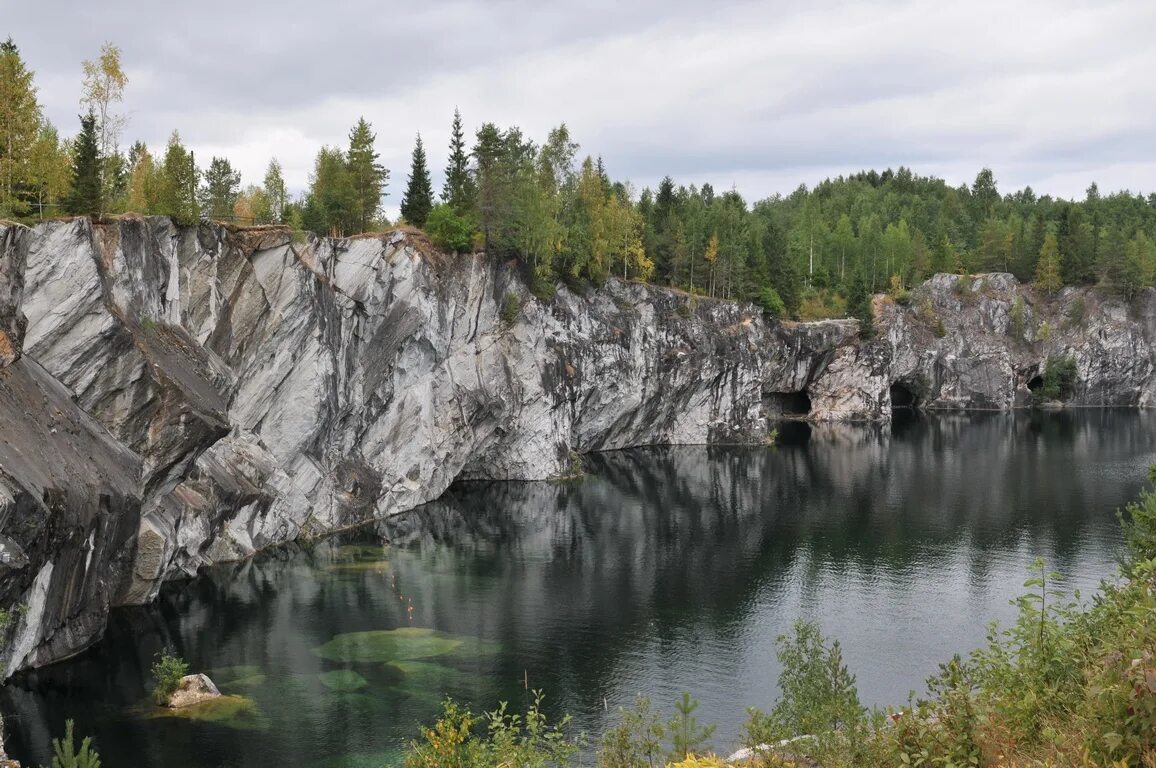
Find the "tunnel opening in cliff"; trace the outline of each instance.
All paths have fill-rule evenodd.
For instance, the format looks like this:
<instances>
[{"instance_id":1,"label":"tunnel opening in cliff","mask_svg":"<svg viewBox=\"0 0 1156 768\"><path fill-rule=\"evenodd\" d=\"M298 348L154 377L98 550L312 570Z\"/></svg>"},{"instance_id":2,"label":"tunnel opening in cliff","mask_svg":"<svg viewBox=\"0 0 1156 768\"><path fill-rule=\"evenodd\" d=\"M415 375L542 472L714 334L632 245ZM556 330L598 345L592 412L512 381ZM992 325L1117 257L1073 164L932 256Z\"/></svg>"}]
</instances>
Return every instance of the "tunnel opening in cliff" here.
<instances>
[{"instance_id":1,"label":"tunnel opening in cliff","mask_svg":"<svg viewBox=\"0 0 1156 768\"><path fill-rule=\"evenodd\" d=\"M1044 381L1042 375L1035 375L1027 381L1026 385L1029 391L1034 393L1043 388Z\"/></svg>"},{"instance_id":2,"label":"tunnel opening in cliff","mask_svg":"<svg viewBox=\"0 0 1156 768\"><path fill-rule=\"evenodd\" d=\"M890 398L892 410L900 409L915 410L918 405L918 398L910 388L901 382L894 382L890 388Z\"/></svg>"},{"instance_id":3,"label":"tunnel opening in cliff","mask_svg":"<svg viewBox=\"0 0 1156 768\"><path fill-rule=\"evenodd\" d=\"M811 400L805 390L786 392L774 392L764 394L764 403L765 413L771 416L791 417L798 418L810 415L812 408Z\"/></svg>"}]
</instances>

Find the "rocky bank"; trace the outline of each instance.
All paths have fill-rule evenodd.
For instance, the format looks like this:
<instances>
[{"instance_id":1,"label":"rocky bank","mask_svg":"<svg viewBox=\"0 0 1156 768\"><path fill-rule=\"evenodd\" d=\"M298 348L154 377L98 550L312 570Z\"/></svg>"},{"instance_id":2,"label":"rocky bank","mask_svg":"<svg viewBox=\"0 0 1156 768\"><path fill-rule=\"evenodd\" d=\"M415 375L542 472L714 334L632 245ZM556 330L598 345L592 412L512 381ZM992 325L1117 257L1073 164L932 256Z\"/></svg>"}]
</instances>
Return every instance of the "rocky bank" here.
<instances>
[{"instance_id":1,"label":"rocky bank","mask_svg":"<svg viewBox=\"0 0 1156 768\"><path fill-rule=\"evenodd\" d=\"M0 602L0 678L75 654L99 638L110 606L150 601L165 579L193 573L203 564L246 557L261 548L406 510L437 497L457 478L536 480L566 475L578 454L647 444L764 441L776 418L791 416L822 420L889 419L893 403L928 408L1013 408L1028 405L1048 357L1072 357L1078 372L1073 405L1152 407L1156 402L1156 290L1130 301L1084 288L1044 298L1007 275L934 276L901 305L877 296L877 339L862 344L852 321L779 324L752 308L616 279L582 296L563 287L547 302L532 297L513 266L481 255L451 256L435 252L415 233L298 241L284 228L235 230L212 224L185 227L159 216L95 224L87 219L0 227Z\"/></svg>"}]
</instances>

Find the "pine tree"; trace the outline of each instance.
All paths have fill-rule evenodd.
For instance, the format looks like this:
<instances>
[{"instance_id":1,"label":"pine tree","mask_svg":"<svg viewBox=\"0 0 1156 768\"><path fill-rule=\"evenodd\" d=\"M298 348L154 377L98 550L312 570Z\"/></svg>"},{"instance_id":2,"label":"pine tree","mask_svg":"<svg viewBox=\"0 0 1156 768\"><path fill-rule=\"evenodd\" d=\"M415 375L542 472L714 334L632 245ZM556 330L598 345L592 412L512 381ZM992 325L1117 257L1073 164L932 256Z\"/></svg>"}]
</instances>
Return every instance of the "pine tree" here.
<instances>
[{"instance_id":1,"label":"pine tree","mask_svg":"<svg viewBox=\"0 0 1156 768\"><path fill-rule=\"evenodd\" d=\"M350 143L346 158L349 179L353 193L349 221L352 229L358 232L368 231L372 224L378 219L390 172L378 162L379 156L374 148L375 136L371 130L372 125L363 118L359 119L349 136Z\"/></svg>"},{"instance_id":2,"label":"pine tree","mask_svg":"<svg viewBox=\"0 0 1156 768\"><path fill-rule=\"evenodd\" d=\"M433 206L432 182L429 174L425 152L420 134L418 134L412 156L412 163L406 191L401 202L400 211L405 220L418 227L424 227Z\"/></svg>"},{"instance_id":3,"label":"pine tree","mask_svg":"<svg viewBox=\"0 0 1156 768\"><path fill-rule=\"evenodd\" d=\"M200 192L200 203L205 215L217 220L228 219L233 216L233 210L240 193L241 173L232 168L231 163L225 158L213 157L204 175L204 182Z\"/></svg>"},{"instance_id":4,"label":"pine tree","mask_svg":"<svg viewBox=\"0 0 1156 768\"><path fill-rule=\"evenodd\" d=\"M1061 258L1056 235L1050 232L1045 235L1044 242L1041 248L1035 274L1035 284L1041 290L1052 295L1062 287L1061 268Z\"/></svg>"},{"instance_id":5,"label":"pine tree","mask_svg":"<svg viewBox=\"0 0 1156 768\"><path fill-rule=\"evenodd\" d=\"M449 205L460 215L468 213L475 205L475 189L469 169L469 158L465 148L465 140L460 111L455 109L454 117L451 130L450 151L445 173L445 180L441 197L443 202Z\"/></svg>"},{"instance_id":6,"label":"pine tree","mask_svg":"<svg viewBox=\"0 0 1156 768\"><path fill-rule=\"evenodd\" d=\"M29 208L19 194L22 185L27 181L29 156L39 128L41 111L33 84L33 73L26 68L16 45L9 37L6 42L0 44L0 217L23 215Z\"/></svg>"},{"instance_id":7,"label":"pine tree","mask_svg":"<svg viewBox=\"0 0 1156 768\"><path fill-rule=\"evenodd\" d=\"M99 215L101 204L100 160L95 115L91 111L86 115L81 117L81 130L74 141L72 171L72 190L67 205L68 212L77 215Z\"/></svg>"}]
</instances>

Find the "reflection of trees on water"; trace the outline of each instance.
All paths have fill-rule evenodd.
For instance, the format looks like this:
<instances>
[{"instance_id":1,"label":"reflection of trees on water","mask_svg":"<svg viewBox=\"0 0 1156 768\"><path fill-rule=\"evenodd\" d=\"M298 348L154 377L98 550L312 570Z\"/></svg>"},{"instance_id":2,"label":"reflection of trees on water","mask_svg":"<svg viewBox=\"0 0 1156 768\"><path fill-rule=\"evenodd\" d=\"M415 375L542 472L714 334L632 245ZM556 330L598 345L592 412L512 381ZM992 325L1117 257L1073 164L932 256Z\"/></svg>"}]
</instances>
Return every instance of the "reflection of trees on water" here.
<instances>
[{"instance_id":1,"label":"reflection of trees on water","mask_svg":"<svg viewBox=\"0 0 1156 768\"><path fill-rule=\"evenodd\" d=\"M942 558L963 557L971 580L982 582L1002 558L1042 541L1061 571L1079 558L1086 541L1111 539L1115 526L1111 511L1132 497L1144 479L1139 467L1156 459L1154 418L1133 412L1083 411L1064 413L918 416L886 426L786 424L777 447L661 447L588 456L589 476L576 482L461 484L425 508L323 541L282 547L245 562L212 568L200 578L167 585L155 605L113 612L106 641L77 661L37 673L0 693L0 703L36 743L48 743L40 729L97 700L112 707L130 702L146 690L153 653L171 644L198 669L256 663L270 676L308 680L325 666L310 650L340 633L414 624L503 641L506 652L478 668L486 681L479 697L517 694L525 670L534 670L534 685L571 694L559 707L591 710L613 691L619 670L648 647L686 637L710 638L723 645L749 628L755 612L794 585L805 595L819 595L824 575L844 568L867 580L934 572ZM294 746L322 744L337 752L365 737L338 704L321 705L307 688L285 694L303 697L293 734L222 736L219 750L256 755L289 755ZM346 572L333 567L352 544L373 547L387 540L387 571ZM125 729L116 739L141 755L162 749L148 730Z\"/></svg>"}]
</instances>

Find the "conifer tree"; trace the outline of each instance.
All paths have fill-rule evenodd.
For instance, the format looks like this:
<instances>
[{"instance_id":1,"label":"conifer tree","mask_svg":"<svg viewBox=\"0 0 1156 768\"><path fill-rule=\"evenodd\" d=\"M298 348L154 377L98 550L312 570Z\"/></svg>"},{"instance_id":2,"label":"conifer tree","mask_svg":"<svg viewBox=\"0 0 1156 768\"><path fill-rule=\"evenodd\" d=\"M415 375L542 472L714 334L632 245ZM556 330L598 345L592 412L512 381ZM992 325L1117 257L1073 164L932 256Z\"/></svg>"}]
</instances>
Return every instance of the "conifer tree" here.
<instances>
[{"instance_id":1,"label":"conifer tree","mask_svg":"<svg viewBox=\"0 0 1156 768\"><path fill-rule=\"evenodd\" d=\"M363 118L359 118L358 122L351 131L349 137L350 143L346 158L349 181L352 188L351 206L349 219L352 229L358 232L366 232L380 215L381 201L386 194L385 189L388 183L389 173L378 161L379 155L374 149L375 135L371 130L372 125Z\"/></svg>"},{"instance_id":2,"label":"conifer tree","mask_svg":"<svg viewBox=\"0 0 1156 768\"><path fill-rule=\"evenodd\" d=\"M0 45L0 217L21 215L27 212L28 206L18 193L27 176L27 164L40 124L40 107L37 101L32 72L27 69L13 40L9 38Z\"/></svg>"},{"instance_id":3,"label":"conifer tree","mask_svg":"<svg viewBox=\"0 0 1156 768\"><path fill-rule=\"evenodd\" d=\"M80 117L81 130L74 141L72 171L72 189L67 206L69 212L76 215L99 215L101 208L101 194L100 161L95 115L91 111L86 115Z\"/></svg>"},{"instance_id":4,"label":"conifer tree","mask_svg":"<svg viewBox=\"0 0 1156 768\"><path fill-rule=\"evenodd\" d=\"M425 152L420 134L418 134L412 156L411 168L406 191L401 202L400 211L405 220L418 227L424 227L433 206L432 182L429 174Z\"/></svg>"},{"instance_id":5,"label":"conifer tree","mask_svg":"<svg viewBox=\"0 0 1156 768\"><path fill-rule=\"evenodd\" d=\"M475 191L473 181L469 171L469 159L466 149L464 133L460 111L456 108L451 130L450 151L445 173L445 180L441 197L443 202L449 205L460 215L470 212L475 202Z\"/></svg>"},{"instance_id":6,"label":"conifer tree","mask_svg":"<svg viewBox=\"0 0 1156 768\"><path fill-rule=\"evenodd\" d=\"M179 222L189 224L196 222L200 214L197 196L197 180L199 175L193 154L185 148L181 142L178 132L174 131L170 137L160 169L157 199L154 208L155 212L171 216Z\"/></svg>"},{"instance_id":7,"label":"conifer tree","mask_svg":"<svg viewBox=\"0 0 1156 768\"><path fill-rule=\"evenodd\" d=\"M233 210L240 193L241 173L233 169L227 158L213 157L204 175L204 182L200 192L200 205L205 214L214 219L228 219L234 214Z\"/></svg>"}]
</instances>

